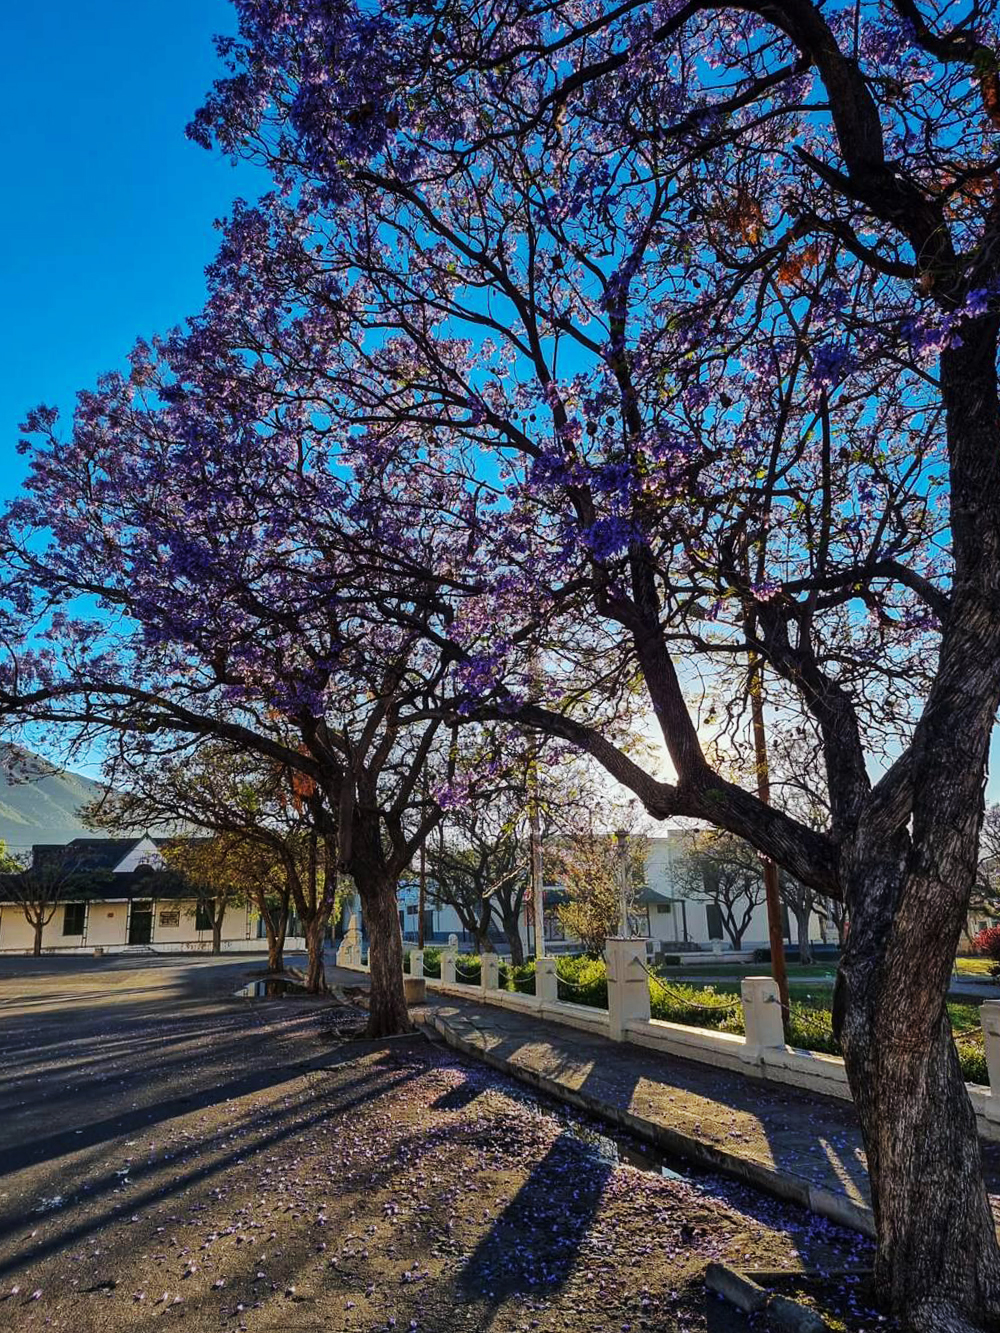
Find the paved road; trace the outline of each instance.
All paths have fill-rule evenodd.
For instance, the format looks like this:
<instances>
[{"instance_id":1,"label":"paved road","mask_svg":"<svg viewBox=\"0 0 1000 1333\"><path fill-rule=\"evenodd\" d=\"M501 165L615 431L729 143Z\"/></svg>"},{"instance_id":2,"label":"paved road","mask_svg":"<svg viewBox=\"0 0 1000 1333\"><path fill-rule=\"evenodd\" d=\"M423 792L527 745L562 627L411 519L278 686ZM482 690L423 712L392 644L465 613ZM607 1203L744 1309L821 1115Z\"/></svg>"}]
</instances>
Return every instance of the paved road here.
<instances>
[{"instance_id":1,"label":"paved road","mask_svg":"<svg viewBox=\"0 0 1000 1333\"><path fill-rule=\"evenodd\" d=\"M803 1262L828 1269L871 1262L864 1244L804 1213L737 1186L670 1179L615 1163L614 1146L496 1073L416 1037L383 1043L338 1043L331 1028L343 1008L303 998L247 1002L232 992L263 959L112 958L71 967L63 959L2 960L0 984L0 1328L5 1333L148 1333L151 1323L192 1333L381 1333L392 1328L423 1333L618 1333L624 1326L673 1333L680 1329L735 1333L744 1325L703 1291L700 1277L709 1259L794 1271ZM847 1328L858 1330L857 1290L851 1290ZM357 983L357 974L334 972L331 979Z\"/></svg>"}]
</instances>

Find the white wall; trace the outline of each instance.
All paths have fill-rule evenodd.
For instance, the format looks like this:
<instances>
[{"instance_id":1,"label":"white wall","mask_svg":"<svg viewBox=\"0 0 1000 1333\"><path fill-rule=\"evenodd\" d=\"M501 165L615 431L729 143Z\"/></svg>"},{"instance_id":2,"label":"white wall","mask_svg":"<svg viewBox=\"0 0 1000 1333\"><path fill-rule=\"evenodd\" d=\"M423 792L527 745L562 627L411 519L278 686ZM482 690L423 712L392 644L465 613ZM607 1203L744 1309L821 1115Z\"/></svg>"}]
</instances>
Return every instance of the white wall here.
<instances>
[{"instance_id":1,"label":"white wall","mask_svg":"<svg viewBox=\"0 0 1000 1333\"><path fill-rule=\"evenodd\" d=\"M147 865L154 869L162 869L165 865L165 861L155 843L148 836L140 839L119 863L114 868L114 873L123 873L132 872L140 866Z\"/></svg>"},{"instance_id":2,"label":"white wall","mask_svg":"<svg viewBox=\"0 0 1000 1333\"><path fill-rule=\"evenodd\" d=\"M63 935L65 905L58 906L52 920L43 930L42 950L105 949L127 948L129 905L126 901L105 901L86 904L86 935ZM151 947L160 951L211 949L212 930L196 930L195 901L154 900ZM256 929L251 930L249 906L230 906L223 917L222 944L225 950L266 951L266 940L256 940ZM17 904L4 904L0 909L0 952L29 952L33 946L33 930ZM285 948L293 952L305 946L302 940L288 938ZM163 924L162 913L179 915L177 925Z\"/></svg>"}]
</instances>

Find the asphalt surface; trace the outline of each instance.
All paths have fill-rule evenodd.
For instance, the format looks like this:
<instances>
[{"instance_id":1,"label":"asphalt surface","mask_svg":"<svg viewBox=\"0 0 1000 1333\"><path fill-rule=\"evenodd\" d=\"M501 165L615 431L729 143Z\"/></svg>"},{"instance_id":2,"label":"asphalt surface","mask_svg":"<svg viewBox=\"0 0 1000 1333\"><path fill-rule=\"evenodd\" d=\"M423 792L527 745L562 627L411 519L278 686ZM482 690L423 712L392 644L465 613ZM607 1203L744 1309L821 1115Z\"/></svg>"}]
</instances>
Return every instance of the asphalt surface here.
<instances>
[{"instance_id":1,"label":"asphalt surface","mask_svg":"<svg viewBox=\"0 0 1000 1333\"><path fill-rule=\"evenodd\" d=\"M194 1333L577 1333L737 1333L745 1324L702 1288L705 1265L712 1260L785 1271L860 1269L871 1263L868 1243L801 1210L734 1183L627 1166L597 1125L531 1094L504 1076L416 1036L383 1043L341 1040L344 1006L304 999L243 1000L232 993L265 963L264 959L152 957L0 959L0 1328L3 1333L141 1333L153 1324ZM846 1277L821 1292L854 1331L871 1326L861 1278Z\"/></svg>"}]
</instances>

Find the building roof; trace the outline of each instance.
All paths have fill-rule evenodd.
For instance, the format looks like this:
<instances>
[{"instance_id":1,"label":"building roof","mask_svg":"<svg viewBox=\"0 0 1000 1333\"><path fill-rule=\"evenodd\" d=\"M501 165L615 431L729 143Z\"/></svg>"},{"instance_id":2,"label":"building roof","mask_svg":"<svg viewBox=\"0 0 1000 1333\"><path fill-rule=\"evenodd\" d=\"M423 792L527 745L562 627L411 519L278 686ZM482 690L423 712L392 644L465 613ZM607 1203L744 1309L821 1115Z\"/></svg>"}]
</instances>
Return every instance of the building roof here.
<instances>
[{"instance_id":1,"label":"building roof","mask_svg":"<svg viewBox=\"0 0 1000 1333\"><path fill-rule=\"evenodd\" d=\"M33 861L67 857L75 871L83 873L104 870L112 871L142 839L132 838L76 838L65 844L37 844L32 847Z\"/></svg>"},{"instance_id":2,"label":"building roof","mask_svg":"<svg viewBox=\"0 0 1000 1333\"><path fill-rule=\"evenodd\" d=\"M670 905L674 901L671 897L660 892L647 885L643 889L636 897L636 902L641 905Z\"/></svg>"}]
</instances>

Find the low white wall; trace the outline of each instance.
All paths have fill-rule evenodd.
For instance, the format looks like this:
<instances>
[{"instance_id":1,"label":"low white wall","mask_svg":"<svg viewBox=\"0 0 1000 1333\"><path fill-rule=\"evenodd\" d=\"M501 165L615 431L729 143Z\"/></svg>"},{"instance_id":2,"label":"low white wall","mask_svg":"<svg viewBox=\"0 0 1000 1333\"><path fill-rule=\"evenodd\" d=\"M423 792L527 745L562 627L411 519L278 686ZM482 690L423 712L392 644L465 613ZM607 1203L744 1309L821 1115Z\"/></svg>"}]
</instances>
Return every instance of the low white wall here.
<instances>
[{"instance_id":1,"label":"low white wall","mask_svg":"<svg viewBox=\"0 0 1000 1333\"><path fill-rule=\"evenodd\" d=\"M774 982L769 978L751 978L741 983L748 1038L740 1035L642 1017L627 1016L620 1027L622 1040L672 1055L842 1100L852 1100L843 1059L837 1056L789 1047L780 1041L781 1022ZM545 1000L533 995L425 978L428 991L515 1010L552 1022L611 1036L610 1011L559 1001ZM966 1084L981 1138L1000 1142L1000 1087L995 1094L989 1086ZM994 1061L1000 1073L1000 1002L989 1002L981 1007L988 1059ZM616 984L609 969L609 988ZM645 1011L648 1015L648 991Z\"/></svg>"}]
</instances>

